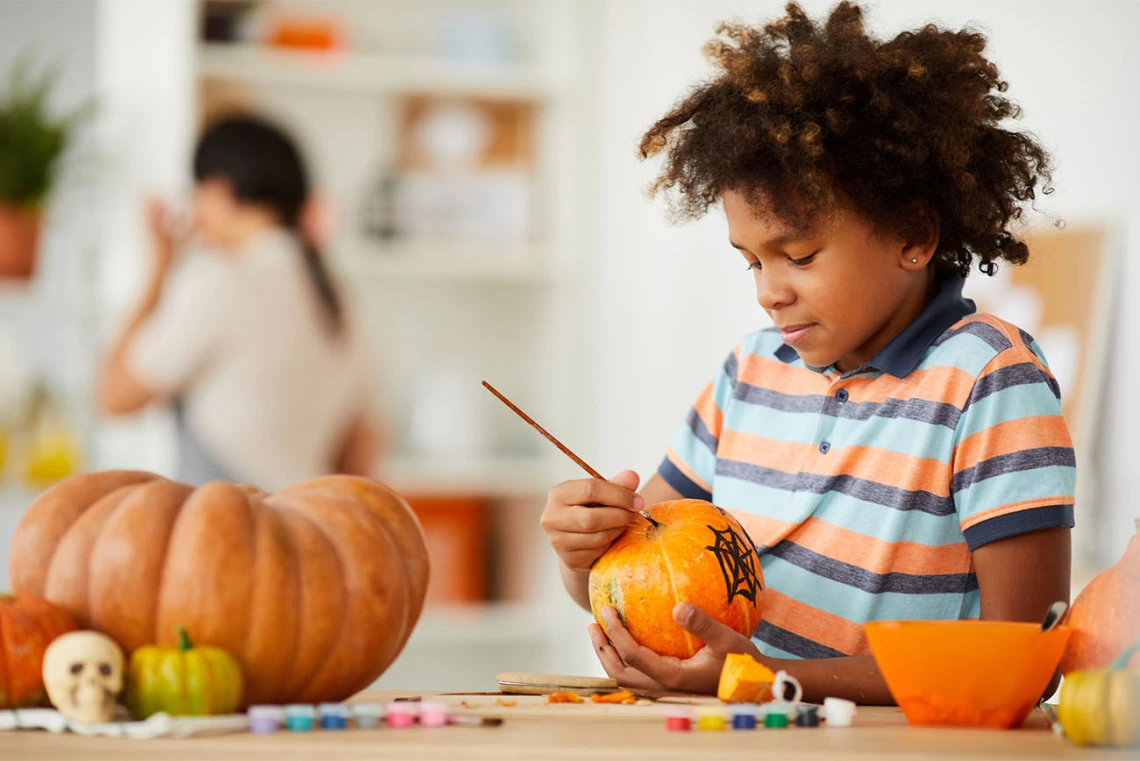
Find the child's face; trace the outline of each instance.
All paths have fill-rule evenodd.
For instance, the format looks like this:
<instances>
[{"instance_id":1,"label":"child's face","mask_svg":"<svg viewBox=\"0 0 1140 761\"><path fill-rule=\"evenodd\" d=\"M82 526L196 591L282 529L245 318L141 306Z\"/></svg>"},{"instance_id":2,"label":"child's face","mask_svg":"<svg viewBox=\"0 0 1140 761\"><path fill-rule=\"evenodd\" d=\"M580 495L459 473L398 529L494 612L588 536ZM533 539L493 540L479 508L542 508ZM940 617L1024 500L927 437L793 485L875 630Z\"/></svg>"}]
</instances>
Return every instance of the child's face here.
<instances>
[{"instance_id":1,"label":"child's face","mask_svg":"<svg viewBox=\"0 0 1140 761\"><path fill-rule=\"evenodd\" d=\"M933 284L933 272L926 267L937 240L916 246L896 237L875 232L863 218L847 209L821 216L807 229L792 229L772 215L757 214L741 192L725 191L722 201L728 222L730 243L738 249L752 268L757 288L757 300L781 331L785 342L794 348L806 364L821 368L835 363L841 371L851 370L873 357L918 315Z\"/></svg>"}]
</instances>

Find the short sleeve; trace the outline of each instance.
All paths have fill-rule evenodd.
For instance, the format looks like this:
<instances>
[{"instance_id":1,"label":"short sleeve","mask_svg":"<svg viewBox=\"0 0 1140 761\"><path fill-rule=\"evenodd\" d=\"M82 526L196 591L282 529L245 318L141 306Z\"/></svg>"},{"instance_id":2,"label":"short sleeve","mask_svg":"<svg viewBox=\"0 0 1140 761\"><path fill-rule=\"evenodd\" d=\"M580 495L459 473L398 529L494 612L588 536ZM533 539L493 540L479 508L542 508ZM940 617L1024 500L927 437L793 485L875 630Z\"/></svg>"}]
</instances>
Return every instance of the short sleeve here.
<instances>
[{"instance_id":1,"label":"short sleeve","mask_svg":"<svg viewBox=\"0 0 1140 761\"><path fill-rule=\"evenodd\" d=\"M132 341L127 354L128 366L140 381L155 390L170 395L181 392L210 360L221 343L228 303L226 271L211 262L196 260L188 262L168 286L157 308L143 324Z\"/></svg>"},{"instance_id":2,"label":"short sleeve","mask_svg":"<svg viewBox=\"0 0 1140 761\"><path fill-rule=\"evenodd\" d=\"M717 463L717 449L723 426L724 414L732 398L737 381L740 352L739 344L725 361L721 369L703 388L691 408L685 421L672 437L665 457L658 470L663 479L678 492L687 498L710 500Z\"/></svg>"},{"instance_id":3,"label":"short sleeve","mask_svg":"<svg viewBox=\"0 0 1140 761\"><path fill-rule=\"evenodd\" d=\"M971 551L992 542L1033 531L1073 526L1076 470L1072 440L1061 410L1060 390L1035 344L1022 340L993 357L978 378L957 424L952 465L952 493L962 530Z\"/></svg>"}]
</instances>

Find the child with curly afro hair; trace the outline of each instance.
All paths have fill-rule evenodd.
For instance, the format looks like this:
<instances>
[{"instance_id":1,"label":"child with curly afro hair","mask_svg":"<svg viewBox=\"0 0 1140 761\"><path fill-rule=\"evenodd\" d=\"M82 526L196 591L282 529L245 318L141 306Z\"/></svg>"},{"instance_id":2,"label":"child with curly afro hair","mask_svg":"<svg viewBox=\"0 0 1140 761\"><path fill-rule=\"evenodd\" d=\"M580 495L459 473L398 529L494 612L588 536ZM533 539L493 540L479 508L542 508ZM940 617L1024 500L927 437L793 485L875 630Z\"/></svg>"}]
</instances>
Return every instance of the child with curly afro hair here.
<instances>
[{"instance_id":1,"label":"child with curly afro hair","mask_svg":"<svg viewBox=\"0 0 1140 761\"><path fill-rule=\"evenodd\" d=\"M678 603L672 617L702 648L688 660L658 656L630 635L639 612L634 599L599 606L590 634L604 669L623 685L714 693L726 654L745 653L799 678L808 701L836 695L869 704L894 702L868 647L863 624L874 620L916 619L1040 621L1051 602L1068 599L1076 464L1058 387L1035 340L1016 326L977 311L961 290L974 265L984 274L1026 261L1030 252L1015 232L1023 212L1050 183L1050 159L1036 139L1010 124L1019 114L979 33L928 26L883 41L866 32L861 8L845 1L819 22L791 3L784 17L761 28L723 24L705 50L718 70L650 128L641 141L641 157L664 160L652 191L668 195L673 216L692 220L720 203L727 219L728 237L755 281L757 300L775 326L744 337L697 398L659 468L638 493L638 474L626 470L609 481L569 481L552 488L542 520L572 598L589 608L588 570L623 531L647 529L637 510L662 501L685 498L709 500L737 517L760 553L762 622L749 637L707 616L696 601ZM729 605L747 605L749 590L724 573Z\"/></svg>"}]
</instances>

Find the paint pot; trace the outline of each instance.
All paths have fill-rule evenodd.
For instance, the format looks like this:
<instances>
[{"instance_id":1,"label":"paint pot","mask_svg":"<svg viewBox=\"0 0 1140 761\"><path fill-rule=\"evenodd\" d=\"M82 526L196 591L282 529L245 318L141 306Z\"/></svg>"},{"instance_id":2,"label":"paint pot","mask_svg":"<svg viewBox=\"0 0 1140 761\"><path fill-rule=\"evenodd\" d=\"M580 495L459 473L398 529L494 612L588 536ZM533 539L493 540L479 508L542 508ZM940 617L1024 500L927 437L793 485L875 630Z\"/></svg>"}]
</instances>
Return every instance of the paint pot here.
<instances>
[{"instance_id":1,"label":"paint pot","mask_svg":"<svg viewBox=\"0 0 1140 761\"><path fill-rule=\"evenodd\" d=\"M759 710L757 705L751 704L738 704L730 707L731 725L734 730L751 730L756 728L757 724L757 718Z\"/></svg>"},{"instance_id":2,"label":"paint pot","mask_svg":"<svg viewBox=\"0 0 1140 761\"><path fill-rule=\"evenodd\" d=\"M716 709L707 709L700 711L698 719L698 729L702 731L723 731L725 727L725 716L722 710Z\"/></svg>"},{"instance_id":3,"label":"paint pot","mask_svg":"<svg viewBox=\"0 0 1140 761\"><path fill-rule=\"evenodd\" d=\"M801 704L797 707L795 724L799 727L818 727L820 724L819 707L811 704Z\"/></svg>"},{"instance_id":4,"label":"paint pot","mask_svg":"<svg viewBox=\"0 0 1140 761\"><path fill-rule=\"evenodd\" d=\"M340 730L346 728L349 715L349 711L348 706L342 703L323 703L319 705L320 724L321 728L327 730Z\"/></svg>"},{"instance_id":5,"label":"paint pot","mask_svg":"<svg viewBox=\"0 0 1140 761\"><path fill-rule=\"evenodd\" d=\"M429 701L421 702L419 719L422 726L436 728L446 726L449 718L448 711L448 707L444 702Z\"/></svg>"},{"instance_id":6,"label":"paint pot","mask_svg":"<svg viewBox=\"0 0 1140 761\"><path fill-rule=\"evenodd\" d=\"M681 707L668 709L666 713L666 727L667 731L684 732L691 731L692 725L692 712L689 708Z\"/></svg>"},{"instance_id":7,"label":"paint pot","mask_svg":"<svg viewBox=\"0 0 1140 761\"><path fill-rule=\"evenodd\" d=\"M248 712L251 732L257 734L269 734L279 730L284 720L284 711L280 706L272 705L257 705L249 707Z\"/></svg>"},{"instance_id":8,"label":"paint pot","mask_svg":"<svg viewBox=\"0 0 1140 761\"><path fill-rule=\"evenodd\" d=\"M387 704L386 709L387 719L389 727L394 728L405 728L412 727L416 722L418 714L418 705L414 703L403 701L394 701Z\"/></svg>"},{"instance_id":9,"label":"paint pot","mask_svg":"<svg viewBox=\"0 0 1140 761\"><path fill-rule=\"evenodd\" d=\"M384 710L383 706L377 703L356 703L351 706L352 713L355 720L355 727L362 729L372 729L377 727L379 722L384 716Z\"/></svg>"},{"instance_id":10,"label":"paint pot","mask_svg":"<svg viewBox=\"0 0 1140 761\"><path fill-rule=\"evenodd\" d=\"M854 716L856 715L856 705L851 701L838 698L826 698L823 705L824 717L827 722L828 726L837 727L847 727L852 725Z\"/></svg>"},{"instance_id":11,"label":"paint pot","mask_svg":"<svg viewBox=\"0 0 1140 761\"><path fill-rule=\"evenodd\" d=\"M765 728L786 728L788 725L788 716L782 712L777 711L768 713L765 717L764 722Z\"/></svg>"},{"instance_id":12,"label":"paint pot","mask_svg":"<svg viewBox=\"0 0 1140 761\"><path fill-rule=\"evenodd\" d=\"M305 704L286 705L284 709L285 723L286 728L291 731L312 731L317 713L314 706Z\"/></svg>"}]
</instances>

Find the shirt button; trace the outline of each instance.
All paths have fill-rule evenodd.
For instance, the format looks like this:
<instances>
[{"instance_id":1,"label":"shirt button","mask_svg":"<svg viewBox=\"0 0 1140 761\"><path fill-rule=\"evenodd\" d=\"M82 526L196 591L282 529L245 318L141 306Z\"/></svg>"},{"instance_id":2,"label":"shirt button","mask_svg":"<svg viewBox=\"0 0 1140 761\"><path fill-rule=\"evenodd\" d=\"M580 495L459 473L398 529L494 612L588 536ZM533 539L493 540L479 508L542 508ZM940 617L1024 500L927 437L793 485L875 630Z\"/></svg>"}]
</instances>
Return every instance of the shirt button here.
<instances>
[{"instance_id":1,"label":"shirt button","mask_svg":"<svg viewBox=\"0 0 1140 761\"><path fill-rule=\"evenodd\" d=\"M819 446L819 451L823 454L827 454L831 448L831 444L827 441L823 441Z\"/></svg>"},{"instance_id":2,"label":"shirt button","mask_svg":"<svg viewBox=\"0 0 1140 761\"><path fill-rule=\"evenodd\" d=\"M837 391L835 399L836 398L839 403L844 403L848 400L849 396L847 389L841 389Z\"/></svg>"}]
</instances>

